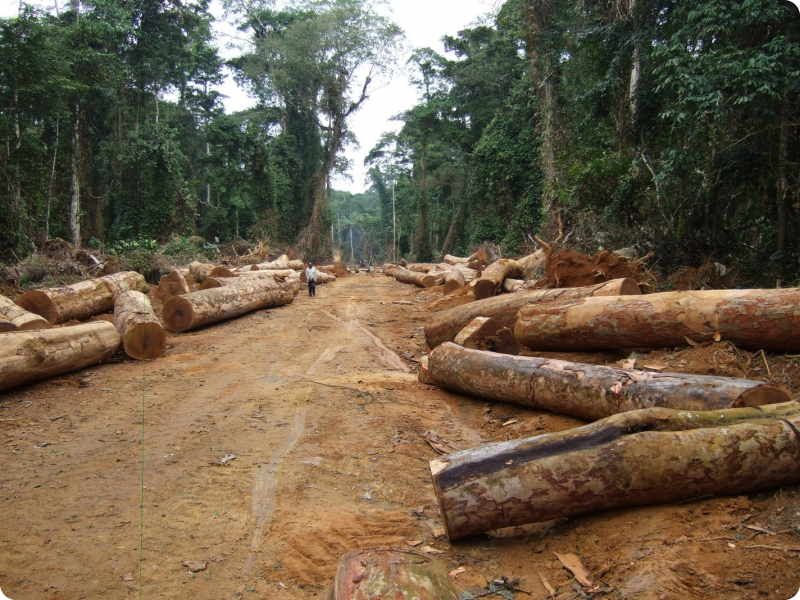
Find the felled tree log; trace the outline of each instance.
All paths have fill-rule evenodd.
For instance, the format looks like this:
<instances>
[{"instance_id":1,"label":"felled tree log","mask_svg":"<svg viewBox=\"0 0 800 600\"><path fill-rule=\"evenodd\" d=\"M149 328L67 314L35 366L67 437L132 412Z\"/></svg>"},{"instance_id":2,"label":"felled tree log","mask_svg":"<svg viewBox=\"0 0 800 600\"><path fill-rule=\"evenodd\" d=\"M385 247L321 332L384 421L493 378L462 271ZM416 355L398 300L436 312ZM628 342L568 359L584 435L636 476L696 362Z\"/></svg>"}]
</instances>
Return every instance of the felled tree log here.
<instances>
[{"instance_id":1,"label":"felled tree log","mask_svg":"<svg viewBox=\"0 0 800 600\"><path fill-rule=\"evenodd\" d=\"M287 269L285 270L264 270L244 272L239 273L239 277L232 278L224 277L209 277L202 282L199 289L203 290L235 285L248 281L257 281L261 279L267 279L275 281L281 281L290 275L296 273L295 270Z\"/></svg>"},{"instance_id":2,"label":"felled tree log","mask_svg":"<svg viewBox=\"0 0 800 600\"><path fill-rule=\"evenodd\" d=\"M120 294L115 303L114 312L114 324L122 339L124 349L127 355L138 360L153 360L162 356L166 349L166 335L160 320L155 314L149 301L143 293L131 290Z\"/></svg>"},{"instance_id":3,"label":"felled tree log","mask_svg":"<svg viewBox=\"0 0 800 600\"><path fill-rule=\"evenodd\" d=\"M424 326L427 345L432 349L446 341L453 341L458 333L474 318L480 316L492 317L503 326L513 330L520 307L559 300L585 297L596 295L609 295L640 294L639 287L633 279L621 279L581 288L571 288L529 291L495 297L473 302L434 313L427 318Z\"/></svg>"},{"instance_id":4,"label":"felled tree log","mask_svg":"<svg viewBox=\"0 0 800 600\"><path fill-rule=\"evenodd\" d=\"M536 289L537 281L528 281L517 279L508 278L503 281L502 290L507 293L514 293L522 291Z\"/></svg>"},{"instance_id":5,"label":"felled tree log","mask_svg":"<svg viewBox=\"0 0 800 600\"><path fill-rule=\"evenodd\" d=\"M51 327L50 323L45 319L38 315L27 311L4 296L0 296L0 332L8 331L46 329Z\"/></svg>"},{"instance_id":6,"label":"felled tree log","mask_svg":"<svg viewBox=\"0 0 800 600\"><path fill-rule=\"evenodd\" d=\"M183 270L174 269L167 275L162 276L155 294L163 303L172 296L188 294L190 290L185 278ZM184 271L188 274L188 268Z\"/></svg>"},{"instance_id":7,"label":"felled tree log","mask_svg":"<svg viewBox=\"0 0 800 600\"><path fill-rule=\"evenodd\" d=\"M459 269L454 269L445 273L443 282L444 284L443 294L447 295L456 291L466 285L466 280L463 271Z\"/></svg>"},{"instance_id":8,"label":"felled tree log","mask_svg":"<svg viewBox=\"0 0 800 600\"><path fill-rule=\"evenodd\" d=\"M443 257L443 262L453 265L466 264L472 262L478 262L482 264L487 261L487 255L485 251L479 248L475 253L468 257L463 258L447 254Z\"/></svg>"},{"instance_id":9,"label":"felled tree log","mask_svg":"<svg viewBox=\"0 0 800 600\"><path fill-rule=\"evenodd\" d=\"M516 261L509 259L499 259L484 269L482 275L477 281L473 289L474 297L479 300L495 296L502 285L504 279L508 277L515 277L520 275L520 268Z\"/></svg>"},{"instance_id":10,"label":"felled tree log","mask_svg":"<svg viewBox=\"0 0 800 600\"><path fill-rule=\"evenodd\" d=\"M544 249L539 249L534 252L517 260L520 270L520 274L523 279L528 279L534 270L539 267L544 265L544 262L546 257L546 253Z\"/></svg>"},{"instance_id":11,"label":"felled tree log","mask_svg":"<svg viewBox=\"0 0 800 600\"><path fill-rule=\"evenodd\" d=\"M593 421L621 412L653 407L703 411L771 404L792 400L791 394L784 388L762 382L743 379L675 373L657 373L533 357L512 356L464 348L457 344L445 343L434 349L429 358L429 376L437 386L453 391L504 402L509 402Z\"/></svg>"},{"instance_id":12,"label":"felled tree log","mask_svg":"<svg viewBox=\"0 0 800 600\"><path fill-rule=\"evenodd\" d=\"M688 345L687 338L696 342L724 340L745 348L779 351L800 351L800 288L784 289L719 290L674 292L644 295L634 298L580 298L520 309L514 332L520 343L535 349L580 350L641 347L675 347Z\"/></svg>"},{"instance_id":13,"label":"felled tree log","mask_svg":"<svg viewBox=\"0 0 800 600\"><path fill-rule=\"evenodd\" d=\"M454 341L455 345L468 349L502 353L516 356L519 352L519 345L508 328L502 327L497 320L487 317L476 317L457 335Z\"/></svg>"},{"instance_id":14,"label":"felled tree log","mask_svg":"<svg viewBox=\"0 0 800 600\"><path fill-rule=\"evenodd\" d=\"M115 355L121 346L121 337L113 325L105 321L99 321L86 324L42 330L0 334L0 391L19 385L78 370L109 359Z\"/></svg>"},{"instance_id":15,"label":"felled tree log","mask_svg":"<svg viewBox=\"0 0 800 600\"><path fill-rule=\"evenodd\" d=\"M218 288L209 289L171 298L163 306L162 317L164 325L170 331L181 332L193 329L216 322L233 318L253 311L292 303L300 282L279 283L269 279L260 279L252 280L248 279Z\"/></svg>"},{"instance_id":16,"label":"felled tree log","mask_svg":"<svg viewBox=\"0 0 800 600\"><path fill-rule=\"evenodd\" d=\"M284 270L286 269L303 270L306 266L304 262L300 260L279 259L272 262L261 263L254 265L252 270Z\"/></svg>"},{"instance_id":17,"label":"felled tree log","mask_svg":"<svg viewBox=\"0 0 800 600\"><path fill-rule=\"evenodd\" d=\"M800 404L787 404L704 412L675 411L658 407L618 414L576 429L519 440L490 444L437 458L430 463L434 486L448 538L454 540L498 528L549 520L598 510L669 502L716 494L738 494L800 483Z\"/></svg>"},{"instance_id":18,"label":"felled tree log","mask_svg":"<svg viewBox=\"0 0 800 600\"><path fill-rule=\"evenodd\" d=\"M189 266L189 273L192 278L201 283L210 277L237 277L238 275L226 267L194 261Z\"/></svg>"},{"instance_id":19,"label":"felled tree log","mask_svg":"<svg viewBox=\"0 0 800 600\"><path fill-rule=\"evenodd\" d=\"M414 284L420 287L428 288L436 285L436 280L435 278L424 273L413 272L398 265L394 270L394 278L401 283Z\"/></svg>"},{"instance_id":20,"label":"felled tree log","mask_svg":"<svg viewBox=\"0 0 800 600\"><path fill-rule=\"evenodd\" d=\"M113 309L115 296L127 290L143 290L146 285L144 278L136 272L123 272L112 275L80 282L69 286L30 291L24 294L14 301L21 307L46 319L50 324L63 323L72 319L81 320L100 313L108 312Z\"/></svg>"},{"instance_id":21,"label":"felled tree log","mask_svg":"<svg viewBox=\"0 0 800 600\"><path fill-rule=\"evenodd\" d=\"M412 550L382 548L350 552L340 559L334 581L325 594L322 600L363 600L404 598L410 600L458 600L459 596L446 569L442 563L435 559Z\"/></svg>"},{"instance_id":22,"label":"felled tree log","mask_svg":"<svg viewBox=\"0 0 800 600\"><path fill-rule=\"evenodd\" d=\"M316 284L325 284L334 282L338 278L334 275L332 275L319 270L317 273ZM300 281L303 283L307 283L307 278L304 269L300 273Z\"/></svg>"}]
</instances>

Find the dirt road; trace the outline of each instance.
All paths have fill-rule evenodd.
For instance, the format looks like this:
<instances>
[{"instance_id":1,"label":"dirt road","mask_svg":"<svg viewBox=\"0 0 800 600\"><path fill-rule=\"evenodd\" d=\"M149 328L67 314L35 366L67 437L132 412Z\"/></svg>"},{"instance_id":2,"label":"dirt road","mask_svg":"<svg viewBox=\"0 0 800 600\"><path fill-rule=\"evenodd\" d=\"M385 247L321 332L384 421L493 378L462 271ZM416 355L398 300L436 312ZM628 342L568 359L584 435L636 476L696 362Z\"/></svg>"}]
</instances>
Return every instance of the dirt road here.
<instances>
[{"instance_id":1,"label":"dirt road","mask_svg":"<svg viewBox=\"0 0 800 600\"><path fill-rule=\"evenodd\" d=\"M577 597L569 576L552 553L576 552L592 574L615 589L607 597L636 599L791 598L800 586L800 553L749 547L800 548L800 490L793 488L734 498L715 498L675 505L615 511L495 532L451 545L443 535L427 464L437 454L425 437L456 449L581 425L576 420L451 394L417 382L412 358L423 352L422 321L436 292L423 292L380 275L358 275L319 288L316 299L301 293L291 306L257 313L191 333L171 336L166 357L148 364L125 360L0 394L0 589L13 600L41 598L139 598L149 598L317 598L332 576L339 556L356 548L421 542L418 548L436 549L448 569L466 567L455 583L461 591L501 576L520 577L521 598L547 598L541 576L565 599Z\"/></svg>"}]
</instances>

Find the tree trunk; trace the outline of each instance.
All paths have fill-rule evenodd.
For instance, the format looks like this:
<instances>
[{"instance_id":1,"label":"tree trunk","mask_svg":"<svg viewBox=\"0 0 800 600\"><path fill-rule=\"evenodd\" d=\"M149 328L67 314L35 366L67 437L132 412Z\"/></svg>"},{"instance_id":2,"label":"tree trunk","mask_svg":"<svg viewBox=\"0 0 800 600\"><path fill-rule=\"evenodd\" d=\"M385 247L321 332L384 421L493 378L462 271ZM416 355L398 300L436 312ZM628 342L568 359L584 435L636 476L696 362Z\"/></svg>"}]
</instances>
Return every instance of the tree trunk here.
<instances>
[{"instance_id":1,"label":"tree trunk","mask_svg":"<svg viewBox=\"0 0 800 600\"><path fill-rule=\"evenodd\" d=\"M164 302L173 296L177 296L187 294L190 290L185 278L183 270L175 269L168 275L162 276L158 287L155 293L157 298ZM188 275L188 268L185 272Z\"/></svg>"},{"instance_id":2,"label":"tree trunk","mask_svg":"<svg viewBox=\"0 0 800 600\"><path fill-rule=\"evenodd\" d=\"M143 290L147 284L140 274L130 271L80 282L69 286L30 291L15 300L17 305L44 318L51 324L62 323L73 319L78 320L113 310L115 296L127 290Z\"/></svg>"},{"instance_id":3,"label":"tree trunk","mask_svg":"<svg viewBox=\"0 0 800 600\"><path fill-rule=\"evenodd\" d=\"M437 560L412 550L380 548L381 549L359 550L348 553L340 559L334 581L323 596L323 600L371 600L399 598L425 600L458 600L459 596L444 565Z\"/></svg>"},{"instance_id":4,"label":"tree trunk","mask_svg":"<svg viewBox=\"0 0 800 600\"><path fill-rule=\"evenodd\" d=\"M130 357L139 360L153 360L161 357L166 349L166 335L160 321L153 311L152 307L146 296L138 291L131 290L120 294L115 303L114 312L114 323L122 339L125 352Z\"/></svg>"},{"instance_id":5,"label":"tree trunk","mask_svg":"<svg viewBox=\"0 0 800 600\"><path fill-rule=\"evenodd\" d=\"M453 391L494 400L513 403L592 421L601 419L617 413L652 407L702 411L763 405L791 401L791 395L786 389L759 381L721 377L671 373L657 373L532 357L512 356L463 348L455 344L445 343L434 349L429 358L429 376L437 386Z\"/></svg>"},{"instance_id":6,"label":"tree trunk","mask_svg":"<svg viewBox=\"0 0 800 600\"><path fill-rule=\"evenodd\" d=\"M454 265L465 264L475 261L479 261L484 264L487 259L486 251L479 249L469 257L463 258L447 254L442 258L445 263Z\"/></svg>"},{"instance_id":7,"label":"tree trunk","mask_svg":"<svg viewBox=\"0 0 800 600\"><path fill-rule=\"evenodd\" d=\"M227 277L209 277L204 280L200 286L199 290L213 289L223 287L228 287L243 284L247 285L247 282L256 282L260 280L267 280L282 283L288 278L293 275L298 275L295 270L271 271L253 271L240 273L240 277L229 278Z\"/></svg>"},{"instance_id":8,"label":"tree trunk","mask_svg":"<svg viewBox=\"0 0 800 600\"><path fill-rule=\"evenodd\" d=\"M517 319L517 314L521 307L567 299L606 295L615 296L628 294L635 295L640 293L638 286L634 280L628 278L609 281L588 287L541 290L505 295L478 301L438 312L428 317L425 323L425 334L428 347L432 349L446 341L453 341L458 333L473 319L480 316L492 317L504 327L512 329Z\"/></svg>"},{"instance_id":9,"label":"tree trunk","mask_svg":"<svg viewBox=\"0 0 800 600\"><path fill-rule=\"evenodd\" d=\"M394 269L394 277L398 282L410 284L414 284L420 287L428 288L436 285L436 278L425 273L414 272L397 265Z\"/></svg>"},{"instance_id":10,"label":"tree trunk","mask_svg":"<svg viewBox=\"0 0 800 600\"><path fill-rule=\"evenodd\" d=\"M51 324L47 320L36 314L29 312L3 296L0 296L0 319L8 323L6 330L0 324L0 331L13 331L20 330L24 331L50 328Z\"/></svg>"},{"instance_id":11,"label":"tree trunk","mask_svg":"<svg viewBox=\"0 0 800 600\"><path fill-rule=\"evenodd\" d=\"M305 264L302 260L277 259L276 261L256 264L251 267L252 270L281 270L292 269L300 271L300 270L304 270Z\"/></svg>"},{"instance_id":12,"label":"tree trunk","mask_svg":"<svg viewBox=\"0 0 800 600\"><path fill-rule=\"evenodd\" d=\"M434 486L448 538L454 540L498 528L554 519L598 510L670 502L716 494L738 494L800 483L800 407L795 403L696 413L653 408L615 415L586 426L520 440L490 444L435 459L430 463Z\"/></svg>"},{"instance_id":13,"label":"tree trunk","mask_svg":"<svg viewBox=\"0 0 800 600\"><path fill-rule=\"evenodd\" d=\"M534 252L516 261L519 266L521 271L520 276L525 280L529 279L533 271L537 268L544 265L544 262L546 257L546 253L544 249L539 249Z\"/></svg>"},{"instance_id":14,"label":"tree trunk","mask_svg":"<svg viewBox=\"0 0 800 600\"><path fill-rule=\"evenodd\" d=\"M215 289L209 289L171 298L164 304L162 316L165 327L172 332L182 332L216 322L233 318L253 311L292 303L295 295L299 288L299 282L278 283L267 279L251 281L250 279Z\"/></svg>"},{"instance_id":15,"label":"tree trunk","mask_svg":"<svg viewBox=\"0 0 800 600\"><path fill-rule=\"evenodd\" d=\"M624 298L601 297L572 299L526 307L520 309L514 332L520 343L539 350L586 350L646 347L669 348L689 345L689 340L697 342L726 340L740 347L778 351L800 351L800 288L782 289L722 290L671 292Z\"/></svg>"},{"instance_id":16,"label":"tree trunk","mask_svg":"<svg viewBox=\"0 0 800 600\"><path fill-rule=\"evenodd\" d=\"M79 163L80 137L79 139L80 119L80 107L77 102L74 107L72 139L72 150L70 159L71 181L71 196L69 212L69 229L72 243L75 247L79 247L81 242L80 221L80 198Z\"/></svg>"},{"instance_id":17,"label":"tree trunk","mask_svg":"<svg viewBox=\"0 0 800 600\"><path fill-rule=\"evenodd\" d=\"M15 386L78 370L109 359L115 355L121 346L120 336L112 324L104 321L72 326L27 332L14 332L0 335L0 391L9 389Z\"/></svg>"},{"instance_id":18,"label":"tree trunk","mask_svg":"<svg viewBox=\"0 0 800 600\"><path fill-rule=\"evenodd\" d=\"M451 294L466 285L466 280L463 272L459 269L454 269L447 272L444 276L444 283L443 294L446 295Z\"/></svg>"},{"instance_id":19,"label":"tree trunk","mask_svg":"<svg viewBox=\"0 0 800 600\"><path fill-rule=\"evenodd\" d=\"M519 351L519 345L508 328L503 327L494 319L487 317L475 317L456 337L454 343L458 346L468 349L495 352L510 355L517 355ZM448 345L447 343L438 347L439 348Z\"/></svg>"},{"instance_id":20,"label":"tree trunk","mask_svg":"<svg viewBox=\"0 0 800 600\"><path fill-rule=\"evenodd\" d=\"M475 284L473 289L473 293L476 299L480 300L493 297L501 287L505 278L518 276L522 273L517 262L511 259L500 259L490 265L483 271L482 275Z\"/></svg>"},{"instance_id":21,"label":"tree trunk","mask_svg":"<svg viewBox=\"0 0 800 600\"><path fill-rule=\"evenodd\" d=\"M503 281L502 290L507 293L514 293L539 289L537 286L538 282L532 280L528 281L508 278Z\"/></svg>"},{"instance_id":22,"label":"tree trunk","mask_svg":"<svg viewBox=\"0 0 800 600\"><path fill-rule=\"evenodd\" d=\"M316 283L319 285L333 282L337 280L337 278L335 275L331 275L320 270L318 270L317 273ZM304 269L300 273L300 279L301 283L307 283L307 278Z\"/></svg>"},{"instance_id":23,"label":"tree trunk","mask_svg":"<svg viewBox=\"0 0 800 600\"><path fill-rule=\"evenodd\" d=\"M201 283L208 277L236 277L239 276L226 267L213 265L208 263L202 263L195 261L189 264L189 273L192 278Z\"/></svg>"}]
</instances>

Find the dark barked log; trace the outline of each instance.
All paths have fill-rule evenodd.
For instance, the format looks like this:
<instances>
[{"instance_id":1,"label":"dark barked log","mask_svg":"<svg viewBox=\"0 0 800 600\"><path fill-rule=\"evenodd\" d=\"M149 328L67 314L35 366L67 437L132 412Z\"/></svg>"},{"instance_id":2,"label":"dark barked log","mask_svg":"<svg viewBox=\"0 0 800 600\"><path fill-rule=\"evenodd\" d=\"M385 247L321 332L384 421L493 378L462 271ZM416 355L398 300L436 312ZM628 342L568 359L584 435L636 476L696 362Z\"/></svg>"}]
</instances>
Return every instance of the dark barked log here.
<instances>
[{"instance_id":1,"label":"dark barked log","mask_svg":"<svg viewBox=\"0 0 800 600\"><path fill-rule=\"evenodd\" d=\"M91 316L113 310L115 296L127 290L143 291L147 285L144 278L137 272L122 272L116 274L80 282L64 287L35 290L26 293L15 300L16 304L28 311L39 315L52 324L63 323L73 319L78 320L85 319Z\"/></svg>"},{"instance_id":2,"label":"dark barked log","mask_svg":"<svg viewBox=\"0 0 800 600\"><path fill-rule=\"evenodd\" d=\"M24 309L6 297L0 295L0 331L13 331L20 330L24 331L50 328L51 324L45 319L39 315L30 312ZM7 325L2 325L4 321Z\"/></svg>"},{"instance_id":3,"label":"dark barked log","mask_svg":"<svg viewBox=\"0 0 800 600\"><path fill-rule=\"evenodd\" d=\"M465 348L450 342L439 346L430 354L428 366L429 378L437 387L484 398L512 403L593 421L623 412L652 407L704 411L773 404L792 400L790 392L779 386L753 380L675 373L659 373L569 362L562 360L515 356Z\"/></svg>"},{"instance_id":4,"label":"dark barked log","mask_svg":"<svg viewBox=\"0 0 800 600\"><path fill-rule=\"evenodd\" d=\"M504 279L516 277L520 275L521 271L517 261L510 259L499 259L484 269L481 276L477 281L473 289L473 294L477 300L489 298L495 296L502 285Z\"/></svg>"},{"instance_id":5,"label":"dark barked log","mask_svg":"<svg viewBox=\"0 0 800 600\"><path fill-rule=\"evenodd\" d=\"M334 581L322 596L323 600L392 600L396 598L410 600L459 600L459 596L444 565L436 559L408 549L378 548L350 552L340 559Z\"/></svg>"},{"instance_id":6,"label":"dark barked log","mask_svg":"<svg viewBox=\"0 0 800 600\"><path fill-rule=\"evenodd\" d=\"M533 523L606 509L672 502L716 494L739 494L800 483L800 404L793 403L707 412L676 411L660 407L618 414L582 427L526 439L490 444L437 458L430 463L434 487L448 538L452 541L499 528Z\"/></svg>"},{"instance_id":7,"label":"dark barked log","mask_svg":"<svg viewBox=\"0 0 800 600\"><path fill-rule=\"evenodd\" d=\"M282 283L267 279L247 279L224 287L209 289L171 298L163 305L162 318L165 327L172 332L182 332L220 321L230 319L253 311L292 303L295 294L299 288L299 279Z\"/></svg>"},{"instance_id":8,"label":"dark barked log","mask_svg":"<svg viewBox=\"0 0 800 600\"><path fill-rule=\"evenodd\" d=\"M630 294L635 295L641 293L635 279L624 278L586 287L538 290L505 295L473 302L434 313L427 318L424 326L427 345L432 349L446 341L453 341L456 335L473 319L480 316L492 317L503 326L513 330L520 307L559 300L604 295L616 296Z\"/></svg>"},{"instance_id":9,"label":"dark barked log","mask_svg":"<svg viewBox=\"0 0 800 600\"><path fill-rule=\"evenodd\" d=\"M414 272L398 265L395 268L393 273L396 280L402 283L412 284L426 288L432 287L436 285L436 278L432 277L425 273Z\"/></svg>"},{"instance_id":10,"label":"dark barked log","mask_svg":"<svg viewBox=\"0 0 800 600\"><path fill-rule=\"evenodd\" d=\"M744 348L778 351L800 351L800 288L781 289L720 290L673 292L643 295L635 298L583 298L550 303L521 309L513 332L521 344L533 349L566 351L648 347L667 348L689 345L689 341L700 342L724 340Z\"/></svg>"}]
</instances>

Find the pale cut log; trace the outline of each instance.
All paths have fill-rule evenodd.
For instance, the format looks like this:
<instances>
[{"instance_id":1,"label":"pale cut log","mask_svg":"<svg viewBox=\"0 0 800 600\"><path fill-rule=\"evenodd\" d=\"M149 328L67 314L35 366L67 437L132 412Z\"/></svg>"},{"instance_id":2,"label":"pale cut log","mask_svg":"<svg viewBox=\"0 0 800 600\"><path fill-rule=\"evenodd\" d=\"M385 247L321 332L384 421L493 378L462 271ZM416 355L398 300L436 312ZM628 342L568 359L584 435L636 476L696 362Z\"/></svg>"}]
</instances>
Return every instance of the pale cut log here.
<instances>
[{"instance_id":1,"label":"pale cut log","mask_svg":"<svg viewBox=\"0 0 800 600\"><path fill-rule=\"evenodd\" d=\"M215 277L234 278L239 275L227 267L221 266L216 266L211 270L210 275L211 277Z\"/></svg>"},{"instance_id":2,"label":"pale cut log","mask_svg":"<svg viewBox=\"0 0 800 600\"><path fill-rule=\"evenodd\" d=\"M326 273L322 271L318 270L316 280L317 284L325 284L335 282L338 276ZM303 283L307 283L307 279L306 274L304 269L300 273L300 281Z\"/></svg>"},{"instance_id":3,"label":"pale cut log","mask_svg":"<svg viewBox=\"0 0 800 600\"><path fill-rule=\"evenodd\" d=\"M73 319L78 320L113 310L115 295L131 289L142 291L147 285L141 274L135 272L122 272L116 274L80 282L68 286L31 291L24 294L15 300L19 306L44 318L51 324L62 323Z\"/></svg>"},{"instance_id":4,"label":"pale cut log","mask_svg":"<svg viewBox=\"0 0 800 600\"><path fill-rule=\"evenodd\" d=\"M779 289L721 290L674 292L643 295L636 298L584 298L544 304L520 310L514 332L519 342L531 348L543 350L592 350L608 348L665 347L687 346L691 342L700 342L724 340L744 348L777 351L800 351L800 288Z\"/></svg>"},{"instance_id":5,"label":"pale cut log","mask_svg":"<svg viewBox=\"0 0 800 600\"><path fill-rule=\"evenodd\" d=\"M520 268L516 261L509 259L499 259L484 269L482 274L473 288L474 297L479 300L495 296L502 285L504 279L508 277L517 277L520 273Z\"/></svg>"},{"instance_id":6,"label":"pale cut log","mask_svg":"<svg viewBox=\"0 0 800 600\"><path fill-rule=\"evenodd\" d=\"M111 359L121 347L121 338L114 325L106 321L99 321L90 323L51 329L0 334L0 391L23 384L78 370Z\"/></svg>"},{"instance_id":7,"label":"pale cut log","mask_svg":"<svg viewBox=\"0 0 800 600\"><path fill-rule=\"evenodd\" d=\"M504 354L517 355L519 351L519 345L508 328L502 327L498 321L489 317L476 317L455 337L454 344L472 350L482 350Z\"/></svg>"},{"instance_id":8,"label":"pale cut log","mask_svg":"<svg viewBox=\"0 0 800 600\"><path fill-rule=\"evenodd\" d=\"M258 263L253 270L283 270L287 269L302 270L307 266L302 260L279 260L263 263Z\"/></svg>"},{"instance_id":9,"label":"pale cut log","mask_svg":"<svg viewBox=\"0 0 800 600\"><path fill-rule=\"evenodd\" d=\"M409 549L377 548L366 550L359 550L348 553L340 559L334 580L323 596L323 600L378 600L382 599L433 600L459 600L459 596L445 567L440 561Z\"/></svg>"},{"instance_id":10,"label":"pale cut log","mask_svg":"<svg viewBox=\"0 0 800 600\"><path fill-rule=\"evenodd\" d=\"M20 330L25 331L50 328L51 324L45 319L39 315L30 312L24 309L6 297L0 295L0 332L7 331L15 331Z\"/></svg>"},{"instance_id":11,"label":"pale cut log","mask_svg":"<svg viewBox=\"0 0 800 600\"><path fill-rule=\"evenodd\" d=\"M223 277L208 277L199 286L200 290L212 289L227 286L237 285L240 283L248 281L256 281L262 279L268 279L281 282L290 275L297 272L288 268L287 270L264 270L244 272L240 272L238 277L233 278Z\"/></svg>"},{"instance_id":12,"label":"pale cut log","mask_svg":"<svg viewBox=\"0 0 800 600\"><path fill-rule=\"evenodd\" d=\"M508 278L503 281L502 290L507 293L513 293L530 290L541 289L536 287L538 282L536 281L530 281Z\"/></svg>"},{"instance_id":13,"label":"pale cut log","mask_svg":"<svg viewBox=\"0 0 800 600\"><path fill-rule=\"evenodd\" d=\"M173 269L169 274L161 277L155 296L163 302L173 296L188 294L190 290L185 278L184 273L188 274L188 269L183 270L177 269Z\"/></svg>"},{"instance_id":14,"label":"pale cut log","mask_svg":"<svg viewBox=\"0 0 800 600\"><path fill-rule=\"evenodd\" d=\"M432 263L410 263L405 267L410 271L422 273L427 273L436 268L437 265Z\"/></svg>"},{"instance_id":15,"label":"pale cut log","mask_svg":"<svg viewBox=\"0 0 800 600\"><path fill-rule=\"evenodd\" d=\"M124 349L127 355L137 360L153 360L161 357L166 349L166 335L160 320L156 315L147 297L141 292L130 290L119 295L115 301L114 314L114 323L122 339Z\"/></svg>"},{"instance_id":16,"label":"pale cut log","mask_svg":"<svg viewBox=\"0 0 800 600\"><path fill-rule=\"evenodd\" d=\"M226 267L214 265L209 263L202 263L195 261L189 265L189 273L192 278L201 283L210 277L237 277L238 275Z\"/></svg>"},{"instance_id":17,"label":"pale cut log","mask_svg":"<svg viewBox=\"0 0 800 600\"><path fill-rule=\"evenodd\" d=\"M480 261L474 260L476 261L472 261L468 262L466 266L470 269L480 272L482 272L484 268L484 265L482 261Z\"/></svg>"},{"instance_id":18,"label":"pale cut log","mask_svg":"<svg viewBox=\"0 0 800 600\"><path fill-rule=\"evenodd\" d=\"M569 288L531 291L505 295L473 302L434 313L427 318L424 326L427 345L432 349L446 341L453 341L458 333L474 318L480 316L494 317L502 326L513 330L521 306L531 305L563 299L579 298L596 295L610 295L639 294L640 290L635 280L625 278L579 288Z\"/></svg>"},{"instance_id":19,"label":"pale cut log","mask_svg":"<svg viewBox=\"0 0 800 600\"><path fill-rule=\"evenodd\" d=\"M169 330L175 332L183 332L216 322L233 318L253 311L292 303L295 294L299 288L299 281L280 283L266 278L253 280L249 279L214 289L209 289L171 298L163 305L162 316L164 326Z\"/></svg>"},{"instance_id":20,"label":"pale cut log","mask_svg":"<svg viewBox=\"0 0 800 600\"><path fill-rule=\"evenodd\" d=\"M658 373L533 357L510 356L460 347L456 344L444 343L433 350L429 358L429 377L440 388L493 400L508 402L592 421L601 419L617 413L652 407L704 411L772 404L792 400L791 393L782 387L759 381L724 377L662 372Z\"/></svg>"},{"instance_id":21,"label":"pale cut log","mask_svg":"<svg viewBox=\"0 0 800 600\"><path fill-rule=\"evenodd\" d=\"M517 260L520 270L520 274L523 280L529 279L533 271L537 268L544 265L546 254L545 250L540 248L534 252Z\"/></svg>"},{"instance_id":22,"label":"pale cut log","mask_svg":"<svg viewBox=\"0 0 800 600\"><path fill-rule=\"evenodd\" d=\"M453 265L463 264L466 265L471 260L466 257L458 257L450 254L446 254L443 258L443 262Z\"/></svg>"},{"instance_id":23,"label":"pale cut log","mask_svg":"<svg viewBox=\"0 0 800 600\"><path fill-rule=\"evenodd\" d=\"M447 272L444 276L444 283L443 294L448 295L463 287L466 283L464 272L459 269L454 269Z\"/></svg>"},{"instance_id":24,"label":"pale cut log","mask_svg":"<svg viewBox=\"0 0 800 600\"><path fill-rule=\"evenodd\" d=\"M436 285L436 280L435 278L424 273L410 271L398 265L394 270L394 276L396 280L402 283L412 284L426 288L432 287Z\"/></svg>"},{"instance_id":25,"label":"pale cut log","mask_svg":"<svg viewBox=\"0 0 800 600\"><path fill-rule=\"evenodd\" d=\"M579 428L519 440L490 444L441 457L430 462L434 486L448 539L454 540L494 529L554 519L599 510L670 502L717 494L739 494L800 483L800 404L793 403L707 412L676 411L657 407L619 414Z\"/></svg>"}]
</instances>

